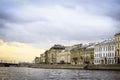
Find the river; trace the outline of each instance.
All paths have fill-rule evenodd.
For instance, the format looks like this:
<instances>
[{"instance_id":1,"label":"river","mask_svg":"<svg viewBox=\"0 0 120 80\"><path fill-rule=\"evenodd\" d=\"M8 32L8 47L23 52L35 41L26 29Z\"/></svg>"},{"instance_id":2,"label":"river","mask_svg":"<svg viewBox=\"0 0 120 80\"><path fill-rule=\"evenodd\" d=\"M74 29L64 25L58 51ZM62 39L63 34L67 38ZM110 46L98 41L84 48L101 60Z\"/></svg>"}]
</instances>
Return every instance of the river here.
<instances>
[{"instance_id":1,"label":"river","mask_svg":"<svg viewBox=\"0 0 120 80\"><path fill-rule=\"evenodd\" d=\"M0 67L0 80L120 80L120 71L105 71L89 70L78 70L62 69L46 69L32 68L16 67Z\"/></svg>"}]
</instances>

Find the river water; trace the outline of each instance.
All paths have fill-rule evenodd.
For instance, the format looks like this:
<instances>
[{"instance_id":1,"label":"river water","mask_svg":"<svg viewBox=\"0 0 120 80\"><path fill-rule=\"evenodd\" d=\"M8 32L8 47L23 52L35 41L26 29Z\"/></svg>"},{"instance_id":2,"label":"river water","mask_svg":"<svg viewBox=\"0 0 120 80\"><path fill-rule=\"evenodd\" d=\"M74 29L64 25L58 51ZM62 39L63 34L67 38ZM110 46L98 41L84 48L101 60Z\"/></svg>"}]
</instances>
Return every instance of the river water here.
<instances>
[{"instance_id":1,"label":"river water","mask_svg":"<svg viewBox=\"0 0 120 80\"><path fill-rule=\"evenodd\" d=\"M105 71L89 70L78 70L62 69L44 69L32 68L16 67L0 67L0 80L120 80L120 71Z\"/></svg>"}]
</instances>

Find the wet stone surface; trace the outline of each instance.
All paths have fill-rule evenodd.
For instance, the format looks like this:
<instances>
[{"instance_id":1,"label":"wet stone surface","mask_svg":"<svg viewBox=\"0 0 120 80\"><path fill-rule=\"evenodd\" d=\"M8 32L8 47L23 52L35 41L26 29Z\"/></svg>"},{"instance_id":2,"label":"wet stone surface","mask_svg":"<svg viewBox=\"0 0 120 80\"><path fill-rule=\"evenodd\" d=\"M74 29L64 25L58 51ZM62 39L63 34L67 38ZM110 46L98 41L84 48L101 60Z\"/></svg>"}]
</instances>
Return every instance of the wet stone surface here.
<instances>
[{"instance_id":1,"label":"wet stone surface","mask_svg":"<svg viewBox=\"0 0 120 80\"><path fill-rule=\"evenodd\" d=\"M25 68L21 67L23 68L17 67L0 67L0 80L120 80L120 71L105 71L89 70L73 70L67 69L69 70L65 69L46 69L30 68Z\"/></svg>"}]
</instances>

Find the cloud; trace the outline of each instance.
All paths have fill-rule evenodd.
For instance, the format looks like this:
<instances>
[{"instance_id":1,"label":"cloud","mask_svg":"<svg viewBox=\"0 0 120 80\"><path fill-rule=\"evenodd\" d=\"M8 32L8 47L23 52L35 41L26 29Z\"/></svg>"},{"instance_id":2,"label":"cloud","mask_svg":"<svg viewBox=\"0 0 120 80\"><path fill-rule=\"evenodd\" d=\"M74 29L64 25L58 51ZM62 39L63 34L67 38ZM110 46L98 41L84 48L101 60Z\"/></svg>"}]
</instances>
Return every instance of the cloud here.
<instances>
[{"instance_id":1,"label":"cloud","mask_svg":"<svg viewBox=\"0 0 120 80\"><path fill-rule=\"evenodd\" d=\"M3 59L21 61L31 61L33 60L35 56L39 56L44 50L44 49L48 49L55 44L71 45L74 44L84 42L97 41L113 37L116 32L119 32L120 19L119 14L120 16L120 1L118 0L23 0L7 0L9 1L4 0L0 0L0 39L1 37L0 44L0 52L1 54L0 58Z\"/></svg>"},{"instance_id":2,"label":"cloud","mask_svg":"<svg viewBox=\"0 0 120 80\"><path fill-rule=\"evenodd\" d=\"M65 43L69 40L83 41L84 40L97 40L103 38L108 38L112 36L118 31L118 27L116 25L119 21L116 16L117 16L116 13L120 14L116 11L120 8L117 6L120 6L116 2L111 0L103 1L104 0L99 1L95 1L81 0L82 1L74 0L76 1L69 0L71 1L66 0L63 4L63 1L58 1L54 0L48 1L38 0L34 1L30 0L20 1L13 1L11 0L10 3L10 4L5 6L8 6L4 8L8 9L6 11L2 10L1 15L0 13L2 23L1 21L0 25L2 25L0 28L0 34L1 38L2 38L9 41L15 41L34 44L35 43L40 45L41 43L41 46L50 44L59 43ZM113 11L115 11L115 13L110 13ZM13 3L13 6L9 5ZM115 9L110 9L113 7ZM113 16L109 15L111 14L115 16ZM4 2L5 3L7 4L8 3ZM115 5L114 7L112 6ZM116 20L117 18L117 22Z\"/></svg>"}]
</instances>

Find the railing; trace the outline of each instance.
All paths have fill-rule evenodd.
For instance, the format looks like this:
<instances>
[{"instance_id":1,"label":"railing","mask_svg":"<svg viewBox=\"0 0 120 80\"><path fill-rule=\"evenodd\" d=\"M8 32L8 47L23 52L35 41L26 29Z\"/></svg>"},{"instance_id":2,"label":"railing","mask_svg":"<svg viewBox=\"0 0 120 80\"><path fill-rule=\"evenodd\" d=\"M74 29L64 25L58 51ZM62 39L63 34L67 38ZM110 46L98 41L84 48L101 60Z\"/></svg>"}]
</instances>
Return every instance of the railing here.
<instances>
[{"instance_id":1,"label":"railing","mask_svg":"<svg viewBox=\"0 0 120 80\"><path fill-rule=\"evenodd\" d=\"M12 60L0 60L0 63L7 63L16 64L16 61Z\"/></svg>"}]
</instances>

